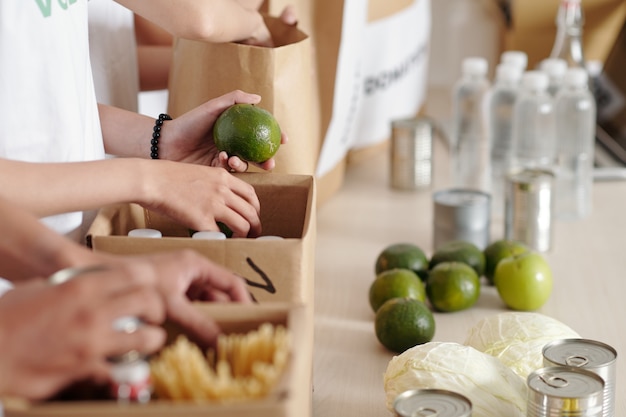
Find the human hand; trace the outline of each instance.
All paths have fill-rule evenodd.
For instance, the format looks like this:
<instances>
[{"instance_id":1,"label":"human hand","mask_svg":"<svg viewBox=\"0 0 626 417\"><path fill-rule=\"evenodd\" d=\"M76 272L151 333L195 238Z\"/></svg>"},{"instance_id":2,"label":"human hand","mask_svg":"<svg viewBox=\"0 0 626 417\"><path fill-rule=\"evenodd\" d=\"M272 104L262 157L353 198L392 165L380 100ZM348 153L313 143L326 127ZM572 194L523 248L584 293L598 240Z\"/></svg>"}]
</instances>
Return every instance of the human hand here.
<instances>
[{"instance_id":1,"label":"human hand","mask_svg":"<svg viewBox=\"0 0 626 417\"><path fill-rule=\"evenodd\" d=\"M256 30L248 38L241 41L240 43L258 46L273 47L274 43L268 28L262 19ZM297 24L297 15L293 5L287 5L280 14L280 20L287 25L294 26ZM264 1L250 0L237 0L243 7L252 10L258 10Z\"/></svg>"},{"instance_id":2,"label":"human hand","mask_svg":"<svg viewBox=\"0 0 626 417\"><path fill-rule=\"evenodd\" d=\"M84 268L67 281L54 286L40 278L19 285L0 298L0 336L4 341L0 346L0 394L36 400L47 398L74 382L88 378L102 383L110 378L111 364L108 359L134 350L148 355L162 347L165 341L165 333L161 325L166 317L181 327L191 339L203 346L214 346L220 329L214 321L193 307L191 300L250 302L251 298L242 278L190 250L144 256L122 257L111 256L107 265L100 265ZM145 323L130 334L113 328L115 321L124 317L137 317Z\"/></svg>"},{"instance_id":3,"label":"human hand","mask_svg":"<svg viewBox=\"0 0 626 417\"><path fill-rule=\"evenodd\" d=\"M145 257L149 264L157 273L158 278L157 287L165 301L167 318L180 327L189 338L203 347L216 346L217 337L220 332L219 326L204 313L194 307L192 301L231 302L251 303L252 299L246 285L245 280L227 269L190 250L181 251L149 255Z\"/></svg>"},{"instance_id":4,"label":"human hand","mask_svg":"<svg viewBox=\"0 0 626 417\"><path fill-rule=\"evenodd\" d=\"M193 164L158 160L140 161L148 172L144 179L146 194L138 201L143 207L167 216L192 229L202 231L219 231L218 221L225 223L233 232L233 237L255 237L260 235L262 228L260 217L260 203L254 187L220 167L210 167Z\"/></svg>"},{"instance_id":5,"label":"human hand","mask_svg":"<svg viewBox=\"0 0 626 417\"><path fill-rule=\"evenodd\" d=\"M238 89L212 100L208 101L175 119L164 123L161 132L161 139L159 152L162 159L219 167L235 172L246 172L249 163L236 156L230 156L225 152L217 150L213 137L213 125L221 113L229 107L237 103L257 104L262 100L259 95L246 93ZM275 160L271 158L261 163L255 163L260 169L271 170L275 167ZM286 133L281 132L281 144L287 143L288 139Z\"/></svg>"},{"instance_id":6,"label":"human hand","mask_svg":"<svg viewBox=\"0 0 626 417\"><path fill-rule=\"evenodd\" d=\"M34 399L47 398L73 382L87 378L105 382L111 368L107 358L135 350L144 353L152 353L161 347L165 341L165 331L157 325L165 319L165 304L163 298L156 288L137 275L130 264L121 264L106 270L96 270L61 285L53 286L40 279L19 285L0 298L0 332L3 342L0 347L0 390L2 394ZM113 328L114 321L125 316L140 317L147 324L131 334L118 331Z\"/></svg>"}]
</instances>

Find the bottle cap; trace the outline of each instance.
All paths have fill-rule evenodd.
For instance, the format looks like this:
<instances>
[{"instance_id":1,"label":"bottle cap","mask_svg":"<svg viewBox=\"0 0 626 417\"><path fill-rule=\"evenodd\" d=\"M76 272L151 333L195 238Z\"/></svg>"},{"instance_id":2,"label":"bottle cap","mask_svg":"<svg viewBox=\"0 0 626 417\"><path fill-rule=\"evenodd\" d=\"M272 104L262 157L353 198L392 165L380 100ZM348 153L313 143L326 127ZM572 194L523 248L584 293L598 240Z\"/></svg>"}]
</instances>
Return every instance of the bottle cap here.
<instances>
[{"instance_id":1,"label":"bottle cap","mask_svg":"<svg viewBox=\"0 0 626 417\"><path fill-rule=\"evenodd\" d=\"M221 232L217 231L196 231L192 236L193 239L215 240L224 240L227 238L225 234Z\"/></svg>"},{"instance_id":2,"label":"bottle cap","mask_svg":"<svg viewBox=\"0 0 626 417\"><path fill-rule=\"evenodd\" d=\"M284 238L280 236L272 235L263 235L265 236L260 236L255 239L257 240L283 240Z\"/></svg>"},{"instance_id":3,"label":"bottle cap","mask_svg":"<svg viewBox=\"0 0 626 417\"><path fill-rule=\"evenodd\" d=\"M573 87L583 87L587 85L588 81L588 74L586 70L582 68L570 68L566 71L564 80L565 85Z\"/></svg>"},{"instance_id":4,"label":"bottle cap","mask_svg":"<svg viewBox=\"0 0 626 417\"><path fill-rule=\"evenodd\" d=\"M128 236L131 237L154 238L160 238L162 237L162 233L158 230L154 229L142 228L140 229L134 229L128 232Z\"/></svg>"},{"instance_id":5,"label":"bottle cap","mask_svg":"<svg viewBox=\"0 0 626 417\"><path fill-rule=\"evenodd\" d=\"M539 71L526 71L522 77L522 84L523 88L527 90L538 91L545 91L549 84L549 79L547 74L543 72Z\"/></svg>"},{"instance_id":6,"label":"bottle cap","mask_svg":"<svg viewBox=\"0 0 626 417\"><path fill-rule=\"evenodd\" d=\"M486 75L488 70L488 63L486 59L479 57L468 57L463 60L462 65L462 70L463 74L468 75Z\"/></svg>"},{"instance_id":7,"label":"bottle cap","mask_svg":"<svg viewBox=\"0 0 626 417\"><path fill-rule=\"evenodd\" d=\"M600 60L588 60L586 63L586 68L588 72L590 77L596 77L600 75L602 73L603 69L603 62Z\"/></svg>"},{"instance_id":8,"label":"bottle cap","mask_svg":"<svg viewBox=\"0 0 626 417\"><path fill-rule=\"evenodd\" d=\"M501 81L506 81L515 83L519 82L522 76L523 71L516 66L509 63L499 63L496 68L496 80Z\"/></svg>"},{"instance_id":9,"label":"bottle cap","mask_svg":"<svg viewBox=\"0 0 626 417\"><path fill-rule=\"evenodd\" d=\"M568 67L566 61L560 58L547 58L542 60L540 64L540 70L546 73L549 77L553 78L562 77L566 72Z\"/></svg>"},{"instance_id":10,"label":"bottle cap","mask_svg":"<svg viewBox=\"0 0 626 417\"><path fill-rule=\"evenodd\" d=\"M507 64L511 64L517 67L522 71L525 71L527 66L528 57L526 53L522 51L506 51L501 54L501 63Z\"/></svg>"}]
</instances>

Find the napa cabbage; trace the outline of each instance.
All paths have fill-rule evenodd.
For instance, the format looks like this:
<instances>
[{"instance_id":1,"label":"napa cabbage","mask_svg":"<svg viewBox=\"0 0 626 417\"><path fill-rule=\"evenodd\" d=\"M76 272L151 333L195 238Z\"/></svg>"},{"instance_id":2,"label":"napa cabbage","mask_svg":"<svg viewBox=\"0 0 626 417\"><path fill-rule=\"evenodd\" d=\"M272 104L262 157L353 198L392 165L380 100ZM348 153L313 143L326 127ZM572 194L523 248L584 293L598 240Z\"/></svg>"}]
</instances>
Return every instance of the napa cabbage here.
<instances>
[{"instance_id":1,"label":"napa cabbage","mask_svg":"<svg viewBox=\"0 0 626 417\"><path fill-rule=\"evenodd\" d=\"M393 402L398 395L405 391L413 389L443 389L455 392L465 396L472 402L472 417L526 417L527 386L525 381L495 357L479 351L470 346L448 342L429 342L409 349L391 359L384 374L384 387L386 395L386 406L393 412Z\"/></svg>"},{"instance_id":2,"label":"napa cabbage","mask_svg":"<svg viewBox=\"0 0 626 417\"><path fill-rule=\"evenodd\" d=\"M537 369L543 367L543 358L542 349L546 344L555 340L573 338L580 338L579 334L562 322L542 314L534 312L505 312L484 318L470 328L466 338L464 344L497 358L504 364L525 380L530 373Z\"/></svg>"}]
</instances>

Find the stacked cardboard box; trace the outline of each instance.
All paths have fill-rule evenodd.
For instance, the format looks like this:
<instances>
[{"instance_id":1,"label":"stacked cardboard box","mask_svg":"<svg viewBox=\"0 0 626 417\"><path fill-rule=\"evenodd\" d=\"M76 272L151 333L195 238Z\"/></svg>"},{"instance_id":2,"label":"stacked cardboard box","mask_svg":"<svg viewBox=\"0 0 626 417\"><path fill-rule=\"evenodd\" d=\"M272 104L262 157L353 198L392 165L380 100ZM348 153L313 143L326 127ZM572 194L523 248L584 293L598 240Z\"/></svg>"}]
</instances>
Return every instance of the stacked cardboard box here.
<instances>
[{"instance_id":1,"label":"stacked cardboard box","mask_svg":"<svg viewBox=\"0 0 626 417\"><path fill-rule=\"evenodd\" d=\"M200 308L217 321L226 333L253 330L264 322L285 324L292 336L293 346L288 367L280 386L268 398L240 403L199 403L173 402L156 399L147 404L125 405L110 401L52 401L35 404L24 401L9 401L4 404L6 416L75 416L80 415L117 416L229 416L306 417L311 415L313 340L313 325L315 226L315 185L314 176L264 173L236 174L254 186L261 203L261 219L264 235L282 236L283 240L262 240L243 238L234 238L218 241L191 239L187 228L135 205L118 205L101 210L89 231L88 240L93 250L119 254L145 254L186 248L194 250L214 261L225 266L246 279L250 291L257 303L249 305L197 303ZM164 236L159 239L128 237L128 231L138 228L157 228Z\"/></svg>"},{"instance_id":2,"label":"stacked cardboard box","mask_svg":"<svg viewBox=\"0 0 626 417\"><path fill-rule=\"evenodd\" d=\"M146 404L119 404L114 401L65 401L34 403L16 399L4 400L4 411L7 416L26 416L31 417L60 416L67 417L80 416L121 417L170 417L175 416L198 417L246 417L254 415L260 417L285 417L309 415L310 391L310 375L312 351L312 344L308 332L308 314L306 306L297 306L290 303L273 303L266 305L248 305L244 306L207 304L198 304L197 307L217 322L225 333L242 333L257 329L263 322L284 326L291 334L292 344L291 353L287 367L277 387L265 398L246 401L217 403L187 402L176 402L161 400L155 400Z\"/></svg>"}]
</instances>

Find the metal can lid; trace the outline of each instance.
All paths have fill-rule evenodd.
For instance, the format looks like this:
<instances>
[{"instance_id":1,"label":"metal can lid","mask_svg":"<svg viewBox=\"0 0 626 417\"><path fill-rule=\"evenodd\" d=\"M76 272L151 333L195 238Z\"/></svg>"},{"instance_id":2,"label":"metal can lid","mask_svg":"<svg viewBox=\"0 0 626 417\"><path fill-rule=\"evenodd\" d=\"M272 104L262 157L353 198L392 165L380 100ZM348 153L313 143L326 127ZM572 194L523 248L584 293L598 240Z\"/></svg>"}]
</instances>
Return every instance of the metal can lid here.
<instances>
[{"instance_id":1,"label":"metal can lid","mask_svg":"<svg viewBox=\"0 0 626 417\"><path fill-rule=\"evenodd\" d=\"M487 204L490 200L490 195L482 191L467 189L446 189L434 193L433 197L436 204L443 206L455 207L472 206L479 204Z\"/></svg>"},{"instance_id":2,"label":"metal can lid","mask_svg":"<svg viewBox=\"0 0 626 417\"><path fill-rule=\"evenodd\" d=\"M403 392L396 397L393 406L397 416L404 417L470 417L471 413L472 405L469 399L462 395L452 391L437 389L417 389Z\"/></svg>"},{"instance_id":3,"label":"metal can lid","mask_svg":"<svg viewBox=\"0 0 626 417\"><path fill-rule=\"evenodd\" d=\"M587 339L563 339L551 342L544 346L543 351L543 355L544 359L555 365L561 365L574 367L595 368L610 366L616 362L617 352L610 346L601 342Z\"/></svg>"},{"instance_id":4,"label":"metal can lid","mask_svg":"<svg viewBox=\"0 0 626 417\"><path fill-rule=\"evenodd\" d=\"M582 400L587 399L591 399L595 403L597 399L602 402L604 383L603 379L595 373L579 368L563 366L551 366L539 369L531 373L527 379L527 384L530 390L545 397L562 399L566 398L570 399L574 398ZM584 406L581 402L580 406Z\"/></svg>"}]
</instances>

